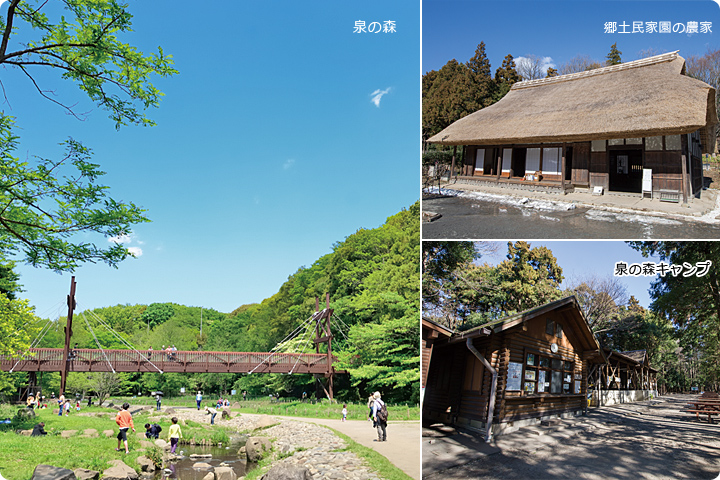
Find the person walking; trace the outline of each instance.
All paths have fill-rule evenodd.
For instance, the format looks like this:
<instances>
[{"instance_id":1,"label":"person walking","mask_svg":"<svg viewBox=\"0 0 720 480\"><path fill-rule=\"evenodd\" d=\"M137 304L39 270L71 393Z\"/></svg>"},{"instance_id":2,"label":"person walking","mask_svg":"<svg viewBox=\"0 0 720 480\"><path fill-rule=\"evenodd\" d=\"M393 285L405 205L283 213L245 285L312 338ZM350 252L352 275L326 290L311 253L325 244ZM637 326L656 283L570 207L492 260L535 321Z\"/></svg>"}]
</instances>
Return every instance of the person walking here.
<instances>
[{"instance_id":1,"label":"person walking","mask_svg":"<svg viewBox=\"0 0 720 480\"><path fill-rule=\"evenodd\" d=\"M169 430L169 438L171 446L171 453L175 454L178 442L181 437L182 439L182 434L179 424L178 426L178 421L177 417L171 417L172 424Z\"/></svg>"},{"instance_id":2,"label":"person walking","mask_svg":"<svg viewBox=\"0 0 720 480\"><path fill-rule=\"evenodd\" d=\"M343 404L342 415L342 422L345 422L347 417L347 405L345 404Z\"/></svg>"},{"instance_id":3,"label":"person walking","mask_svg":"<svg viewBox=\"0 0 720 480\"><path fill-rule=\"evenodd\" d=\"M197 410L199 411L201 407L201 404L203 397L200 391L198 391L196 397Z\"/></svg>"},{"instance_id":4,"label":"person walking","mask_svg":"<svg viewBox=\"0 0 720 480\"><path fill-rule=\"evenodd\" d=\"M61 391L58 399L59 411L59 416L62 416L63 414L63 410L65 403L65 398L63 393Z\"/></svg>"},{"instance_id":5,"label":"person walking","mask_svg":"<svg viewBox=\"0 0 720 480\"><path fill-rule=\"evenodd\" d=\"M161 409L161 396L158 392L156 395L156 401L157 411L160 411Z\"/></svg>"},{"instance_id":6,"label":"person walking","mask_svg":"<svg viewBox=\"0 0 720 480\"><path fill-rule=\"evenodd\" d=\"M211 419L210 424L213 425L214 425L214 419L217 413L217 409L206 406L205 408L206 414L210 414L211 415Z\"/></svg>"},{"instance_id":7,"label":"person walking","mask_svg":"<svg viewBox=\"0 0 720 480\"><path fill-rule=\"evenodd\" d=\"M386 429L387 425L387 409L385 403L382 401L380 392L375 392L373 396L374 397L373 410L373 419L377 429L378 437L377 442L387 441Z\"/></svg>"},{"instance_id":8,"label":"person walking","mask_svg":"<svg viewBox=\"0 0 720 480\"><path fill-rule=\"evenodd\" d=\"M124 443L125 453L128 454L129 450L127 436L128 429L132 429L133 432L135 432L132 415L128 410L130 405L126 402L122 406L122 410L119 411L116 417L116 422L119 427L119 432L117 437L118 441L118 446L115 451L121 451L121 444Z\"/></svg>"},{"instance_id":9,"label":"person walking","mask_svg":"<svg viewBox=\"0 0 720 480\"><path fill-rule=\"evenodd\" d=\"M368 399L368 403L367 406L369 410L368 419L368 421L372 421L373 417L373 412L374 396L371 394ZM373 427L375 427L374 421L373 423Z\"/></svg>"}]
</instances>

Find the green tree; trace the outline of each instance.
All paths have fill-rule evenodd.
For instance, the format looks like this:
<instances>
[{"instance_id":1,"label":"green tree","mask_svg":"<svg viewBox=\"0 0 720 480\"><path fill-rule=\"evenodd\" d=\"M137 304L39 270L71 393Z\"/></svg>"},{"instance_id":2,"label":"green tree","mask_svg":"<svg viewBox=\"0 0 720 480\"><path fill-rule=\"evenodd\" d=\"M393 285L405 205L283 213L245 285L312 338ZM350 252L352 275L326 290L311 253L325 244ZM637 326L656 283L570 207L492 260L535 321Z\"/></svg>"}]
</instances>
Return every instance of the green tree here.
<instances>
[{"instance_id":1,"label":"green tree","mask_svg":"<svg viewBox=\"0 0 720 480\"><path fill-rule=\"evenodd\" d=\"M0 179L0 251L6 256L24 253L26 263L59 271L72 271L81 263L102 261L114 267L130 254L119 242L105 248L82 240L89 234L98 234L104 237L114 237L130 233L132 225L148 221L140 208L131 203L122 203L106 196L108 187L96 182L104 174L97 165L90 162L91 151L75 140L65 141L66 155L60 160L38 159L36 166L12 156L19 140L11 131L12 123L8 116L0 117L0 163L3 173Z\"/></svg>"},{"instance_id":2,"label":"green tree","mask_svg":"<svg viewBox=\"0 0 720 480\"><path fill-rule=\"evenodd\" d=\"M47 1L9 0L6 18L0 18L0 28L3 32L0 44L0 64L18 70L28 77L39 93L77 117L72 105L46 93L55 89L43 85L44 77L34 72L44 70L56 71L65 79L73 82L96 104L107 111L117 127L127 124L153 125L143 112L149 107L157 107L162 94L150 81L153 76L165 77L175 74L171 56L166 56L160 47L156 53L145 55L136 48L121 41L132 29L132 17L125 5L114 0L67 0L63 2L63 13Z\"/></svg>"},{"instance_id":3,"label":"green tree","mask_svg":"<svg viewBox=\"0 0 720 480\"><path fill-rule=\"evenodd\" d=\"M468 76L471 99L468 105L469 114L494 103L494 89L496 85L491 76L491 67L485 51L485 45L482 41L477 47L474 55L466 64L468 71Z\"/></svg>"},{"instance_id":4,"label":"green tree","mask_svg":"<svg viewBox=\"0 0 720 480\"><path fill-rule=\"evenodd\" d=\"M174 310L172 305L165 303L153 303L147 307L140 317L140 322L147 324L152 328L164 323L168 320L173 317Z\"/></svg>"},{"instance_id":5,"label":"green tree","mask_svg":"<svg viewBox=\"0 0 720 480\"><path fill-rule=\"evenodd\" d=\"M513 84L521 80L516 69L516 65L512 55L508 54L504 59L501 67L497 69L494 78L496 85L494 97L494 101L498 101L508 93Z\"/></svg>"},{"instance_id":6,"label":"green tree","mask_svg":"<svg viewBox=\"0 0 720 480\"><path fill-rule=\"evenodd\" d=\"M617 49L617 43L614 43L611 47L610 51L606 57L606 65L611 66L609 65L614 65L622 63L621 56L622 52Z\"/></svg>"},{"instance_id":7,"label":"green tree","mask_svg":"<svg viewBox=\"0 0 720 480\"><path fill-rule=\"evenodd\" d=\"M720 387L720 276L715 266L720 263L720 245L716 242L630 242L630 246L639 251L645 256L655 256L674 265L686 265L692 266L709 261L713 263L703 276L690 275L686 277L682 275L674 276L670 274L659 276L651 285L650 294L653 301L651 308L657 314L673 322L679 333L679 346L683 349L682 360L687 365L694 359L698 359L698 365L689 367L685 371L692 378L714 388Z\"/></svg>"}]
</instances>

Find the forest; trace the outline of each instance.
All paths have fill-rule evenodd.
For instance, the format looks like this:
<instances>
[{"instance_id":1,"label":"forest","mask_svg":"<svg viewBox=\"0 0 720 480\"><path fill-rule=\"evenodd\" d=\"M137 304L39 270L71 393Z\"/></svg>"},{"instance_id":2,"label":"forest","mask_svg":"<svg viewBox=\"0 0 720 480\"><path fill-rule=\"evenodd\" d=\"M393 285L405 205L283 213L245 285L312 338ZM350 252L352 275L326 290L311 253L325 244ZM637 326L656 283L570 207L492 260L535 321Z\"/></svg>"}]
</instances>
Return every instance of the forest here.
<instances>
[{"instance_id":1,"label":"forest","mask_svg":"<svg viewBox=\"0 0 720 480\"><path fill-rule=\"evenodd\" d=\"M563 283L563 272L551 250L544 246L532 247L527 241L508 242L505 260L494 266L482 262L482 258L495 253L499 244L463 242L423 242L422 270L423 316L456 330L462 331L501 317L533 308L569 295L575 295L589 325L603 347L619 351L647 350L652 368L658 369L658 386L661 391L689 391L693 386L714 391L720 390L720 284L715 266L720 262L720 244L716 242L628 242L628 246L645 255L674 265L710 261L714 264L706 275L688 277L668 275L655 277L650 288L651 305L647 309L641 306L618 277L591 274Z\"/></svg>"},{"instance_id":2,"label":"forest","mask_svg":"<svg viewBox=\"0 0 720 480\"><path fill-rule=\"evenodd\" d=\"M138 350L174 345L179 350L268 352L315 312L315 297L321 297L321 309L327 292L333 310L333 352L342 362L335 368L347 370L349 374L336 377L335 399L361 402L377 389L392 403L417 403L419 396L419 289L420 279L419 202L390 217L380 228L361 229L332 246L332 252L321 257L308 267L301 267L282 284L276 294L256 304L241 305L232 312L222 313L212 309L168 303L108 306L74 313L72 342L80 348L126 348L125 341ZM72 393L91 394L112 384L113 393L124 395L146 394L159 389L167 395L178 395L181 388L223 395L234 389L256 395L278 394L282 397L299 397L304 392L321 399L324 395L312 375L283 375L143 373L92 374L70 373L66 390ZM12 263L5 263L0 270L0 296L14 311L4 310L1 326L25 324L23 336L37 347L58 348L63 347L66 318L50 319L34 318L28 306L15 298L21 296L20 278L14 273ZM0 372L0 395L11 398L27 380L27 374ZM312 337L301 331L294 341L284 344L284 352L315 352ZM39 378L44 393L59 392L59 374L46 372Z\"/></svg>"}]
</instances>

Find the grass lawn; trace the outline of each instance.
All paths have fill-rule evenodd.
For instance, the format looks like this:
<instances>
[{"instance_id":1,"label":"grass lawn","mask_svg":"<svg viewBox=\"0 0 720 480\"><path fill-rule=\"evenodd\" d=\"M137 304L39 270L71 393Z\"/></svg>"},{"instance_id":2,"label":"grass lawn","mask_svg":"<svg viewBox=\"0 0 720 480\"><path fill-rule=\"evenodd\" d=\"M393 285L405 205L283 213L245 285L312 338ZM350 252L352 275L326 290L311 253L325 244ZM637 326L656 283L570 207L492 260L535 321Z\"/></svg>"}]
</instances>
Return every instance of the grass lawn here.
<instances>
[{"instance_id":1,"label":"grass lawn","mask_svg":"<svg viewBox=\"0 0 720 480\"><path fill-rule=\"evenodd\" d=\"M86 468L102 472L109 467L108 460L120 459L130 466L139 470L136 459L144 453L138 451L141 442L136 434L128 433L130 455L116 451L118 430L114 418L117 410L94 407L83 408L82 413L94 413L100 416L81 416L74 412L67 416L52 415L52 409L36 410L38 415L36 419L20 423L15 420L13 424L0 426L0 474L8 480L29 480L37 464L46 464L71 469ZM217 426L212 427L191 422L186 426L182 427L184 439L209 440L215 443L220 441L226 442L229 437L226 429ZM45 429L49 435L42 437L32 437L19 435L14 432L19 429L32 429L34 425L41 421L45 422ZM133 419L136 432L145 433L144 424L149 423L147 414L136 414ZM1 406L0 417L4 418L13 415L19 408L10 406ZM80 438L85 429L95 429L100 436L96 438ZM158 422L162 427L161 438L166 439L170 422ZM60 433L68 430L78 430L75 434L68 438L63 438ZM113 430L113 435L109 438L102 434L103 430Z\"/></svg>"}]
</instances>

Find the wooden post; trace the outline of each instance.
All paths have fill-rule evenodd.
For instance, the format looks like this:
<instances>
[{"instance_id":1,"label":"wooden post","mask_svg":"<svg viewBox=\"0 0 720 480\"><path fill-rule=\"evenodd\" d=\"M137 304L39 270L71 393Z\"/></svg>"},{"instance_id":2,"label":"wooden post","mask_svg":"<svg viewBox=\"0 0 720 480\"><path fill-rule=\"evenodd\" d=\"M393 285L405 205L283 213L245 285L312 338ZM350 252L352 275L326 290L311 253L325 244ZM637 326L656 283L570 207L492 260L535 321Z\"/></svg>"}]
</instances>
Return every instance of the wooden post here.
<instances>
[{"instance_id":1,"label":"wooden post","mask_svg":"<svg viewBox=\"0 0 720 480\"><path fill-rule=\"evenodd\" d=\"M566 162L566 145L567 144L563 143L562 150L561 171L561 185L563 192L563 194L566 194L565 187Z\"/></svg>"},{"instance_id":2,"label":"wooden post","mask_svg":"<svg viewBox=\"0 0 720 480\"><path fill-rule=\"evenodd\" d=\"M70 347L70 343L72 335L72 322L73 312L76 306L75 297L75 291L76 287L75 276L72 276L71 281L70 293L67 298L68 311L67 322L65 329L65 342L63 352L63 360L61 374L61 379L60 392L65 393L66 382L70 364L69 355Z\"/></svg>"},{"instance_id":3,"label":"wooden post","mask_svg":"<svg viewBox=\"0 0 720 480\"><path fill-rule=\"evenodd\" d=\"M452 159L450 175L450 179L451 178L456 175L455 174L456 160L457 146L454 146Z\"/></svg>"},{"instance_id":4,"label":"wooden post","mask_svg":"<svg viewBox=\"0 0 720 480\"><path fill-rule=\"evenodd\" d=\"M683 203L688 204L690 196L689 193L690 191L689 178L687 166L687 157L684 153L682 156L681 154L682 162L682 183L683 199Z\"/></svg>"},{"instance_id":5,"label":"wooden post","mask_svg":"<svg viewBox=\"0 0 720 480\"><path fill-rule=\"evenodd\" d=\"M498 148L498 152L497 175L497 182L499 183L502 171L502 154L503 150L502 148Z\"/></svg>"}]
</instances>

